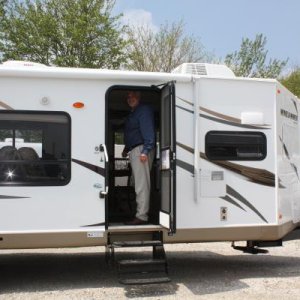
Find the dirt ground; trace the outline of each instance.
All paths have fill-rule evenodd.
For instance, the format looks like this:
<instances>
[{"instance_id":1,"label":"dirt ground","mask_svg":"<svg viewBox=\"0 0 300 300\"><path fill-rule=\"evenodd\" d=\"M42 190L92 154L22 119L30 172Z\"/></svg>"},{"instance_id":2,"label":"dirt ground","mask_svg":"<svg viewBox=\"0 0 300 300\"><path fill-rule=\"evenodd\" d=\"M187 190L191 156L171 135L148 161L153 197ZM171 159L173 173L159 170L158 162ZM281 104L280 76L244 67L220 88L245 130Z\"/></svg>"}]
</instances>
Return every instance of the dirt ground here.
<instances>
[{"instance_id":1,"label":"dirt ground","mask_svg":"<svg viewBox=\"0 0 300 300\"><path fill-rule=\"evenodd\" d=\"M134 286L124 286L118 282L116 271L108 266L105 262L104 247L60 249L24 250L13 251L7 250L0 250L0 300L19 299L81 299L204 299L300 299L300 241L290 241L285 243L283 247L271 248L269 254L249 255L232 249L229 243L216 243L169 245L165 246L168 259L171 282L166 284ZM124 250L116 255L133 258L134 253ZM148 254L143 250L142 255Z\"/></svg>"}]
</instances>

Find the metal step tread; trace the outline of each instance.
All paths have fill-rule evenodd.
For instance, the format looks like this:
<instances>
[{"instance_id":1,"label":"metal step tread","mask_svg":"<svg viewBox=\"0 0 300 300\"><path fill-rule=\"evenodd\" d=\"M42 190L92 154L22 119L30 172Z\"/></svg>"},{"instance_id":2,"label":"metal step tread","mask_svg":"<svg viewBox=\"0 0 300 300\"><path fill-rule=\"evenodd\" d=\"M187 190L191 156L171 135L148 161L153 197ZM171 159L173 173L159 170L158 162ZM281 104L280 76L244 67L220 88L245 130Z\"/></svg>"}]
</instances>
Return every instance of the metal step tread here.
<instances>
[{"instance_id":1,"label":"metal step tread","mask_svg":"<svg viewBox=\"0 0 300 300\"><path fill-rule=\"evenodd\" d=\"M165 276L161 277L157 277L145 278L123 278L118 281L123 284L133 285L144 284L151 284L166 283L171 281L171 279L169 277Z\"/></svg>"},{"instance_id":2,"label":"metal step tread","mask_svg":"<svg viewBox=\"0 0 300 300\"><path fill-rule=\"evenodd\" d=\"M123 247L136 247L153 246L160 246L164 244L159 240L150 240L148 241L117 241L112 243L111 246L116 248Z\"/></svg>"},{"instance_id":3,"label":"metal step tread","mask_svg":"<svg viewBox=\"0 0 300 300\"><path fill-rule=\"evenodd\" d=\"M133 265L150 265L165 264L168 262L164 259L133 259L129 260L120 260L119 259L118 264L122 266Z\"/></svg>"},{"instance_id":4,"label":"metal step tread","mask_svg":"<svg viewBox=\"0 0 300 300\"><path fill-rule=\"evenodd\" d=\"M117 233L142 232L165 231L167 231L167 229L159 225L145 224L147 225L132 225L110 224L108 227L108 232L113 233Z\"/></svg>"}]
</instances>

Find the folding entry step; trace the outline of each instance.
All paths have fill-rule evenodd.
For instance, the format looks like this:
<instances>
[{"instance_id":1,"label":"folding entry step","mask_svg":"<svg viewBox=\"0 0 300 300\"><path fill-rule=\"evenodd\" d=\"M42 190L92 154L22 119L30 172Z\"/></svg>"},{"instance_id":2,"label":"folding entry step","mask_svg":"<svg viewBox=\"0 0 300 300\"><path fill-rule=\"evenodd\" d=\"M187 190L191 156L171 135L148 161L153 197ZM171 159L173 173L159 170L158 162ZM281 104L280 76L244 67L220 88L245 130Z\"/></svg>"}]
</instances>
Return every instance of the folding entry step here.
<instances>
[{"instance_id":1,"label":"folding entry step","mask_svg":"<svg viewBox=\"0 0 300 300\"><path fill-rule=\"evenodd\" d=\"M116 265L120 283L125 284L149 284L170 282L168 275L168 267L162 239L162 232L149 232L141 236L140 234L125 234L123 233L118 235L110 233L108 238L109 238L107 249L107 261ZM152 247L152 256L147 258L139 258L116 260L115 257L115 249L122 248L130 248L148 247Z\"/></svg>"}]
</instances>

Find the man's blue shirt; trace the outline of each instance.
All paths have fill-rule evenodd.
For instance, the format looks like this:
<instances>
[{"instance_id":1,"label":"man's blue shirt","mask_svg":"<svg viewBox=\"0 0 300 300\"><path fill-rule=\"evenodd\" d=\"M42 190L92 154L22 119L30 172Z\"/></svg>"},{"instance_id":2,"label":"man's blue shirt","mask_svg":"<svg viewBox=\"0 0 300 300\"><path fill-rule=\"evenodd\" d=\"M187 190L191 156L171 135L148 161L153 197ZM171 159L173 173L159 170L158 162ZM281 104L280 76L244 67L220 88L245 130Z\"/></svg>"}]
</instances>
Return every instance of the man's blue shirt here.
<instances>
[{"instance_id":1,"label":"man's blue shirt","mask_svg":"<svg viewBox=\"0 0 300 300\"><path fill-rule=\"evenodd\" d=\"M142 153L148 155L149 151L153 149L155 145L155 135L154 116L153 109L148 105L139 104L129 115L125 123L124 137L125 143L125 148L127 151L131 150L134 146L142 144L143 148Z\"/></svg>"}]
</instances>

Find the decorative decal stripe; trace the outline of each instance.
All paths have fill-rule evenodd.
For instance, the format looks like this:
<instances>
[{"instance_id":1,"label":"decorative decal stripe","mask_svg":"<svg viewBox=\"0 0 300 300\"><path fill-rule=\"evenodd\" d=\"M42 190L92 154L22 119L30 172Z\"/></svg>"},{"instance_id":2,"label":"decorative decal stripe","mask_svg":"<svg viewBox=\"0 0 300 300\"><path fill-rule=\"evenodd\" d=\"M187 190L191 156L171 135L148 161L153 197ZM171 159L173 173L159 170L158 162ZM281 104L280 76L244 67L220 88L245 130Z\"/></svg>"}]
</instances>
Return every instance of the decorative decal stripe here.
<instances>
[{"instance_id":1,"label":"decorative decal stripe","mask_svg":"<svg viewBox=\"0 0 300 300\"><path fill-rule=\"evenodd\" d=\"M182 110L186 111L190 113L195 113L191 110L187 109L180 106L176 105L176 107Z\"/></svg>"},{"instance_id":2,"label":"decorative decal stripe","mask_svg":"<svg viewBox=\"0 0 300 300\"><path fill-rule=\"evenodd\" d=\"M298 170L295 164L294 163L290 163L295 172L298 179L299 181L299 175Z\"/></svg>"},{"instance_id":3,"label":"decorative decal stripe","mask_svg":"<svg viewBox=\"0 0 300 300\"><path fill-rule=\"evenodd\" d=\"M241 124L241 119L240 119L233 117L229 116L216 112L213 111L203 107L200 107L200 111L201 110L207 113L222 119L226 120L230 122L233 122Z\"/></svg>"},{"instance_id":4,"label":"decorative decal stripe","mask_svg":"<svg viewBox=\"0 0 300 300\"><path fill-rule=\"evenodd\" d=\"M104 226L105 224L105 222L102 222L100 223L88 225L84 225L79 227L89 227Z\"/></svg>"},{"instance_id":5,"label":"decorative decal stripe","mask_svg":"<svg viewBox=\"0 0 300 300\"><path fill-rule=\"evenodd\" d=\"M284 152L288 159L290 159L290 156L286 146L281 137L280 135L279 138L279 139L282 144Z\"/></svg>"},{"instance_id":6,"label":"decorative decal stripe","mask_svg":"<svg viewBox=\"0 0 300 300\"><path fill-rule=\"evenodd\" d=\"M285 186L281 183L282 181L279 177L278 180L278 187L281 188L286 188L286 186Z\"/></svg>"},{"instance_id":7,"label":"decorative decal stripe","mask_svg":"<svg viewBox=\"0 0 300 300\"><path fill-rule=\"evenodd\" d=\"M294 171L295 172L298 179L300 181L298 169L296 165L290 161L290 155L286 146L284 142L283 143L283 139L279 136L279 139L282 144L283 148L285 154L288 159L291 166Z\"/></svg>"},{"instance_id":8,"label":"decorative decal stripe","mask_svg":"<svg viewBox=\"0 0 300 300\"><path fill-rule=\"evenodd\" d=\"M201 152L200 155L201 158L204 159L209 162L217 165L246 177L251 181L255 183L267 186L274 187L275 187L275 174L272 173L264 169L260 169L241 165L227 161L212 161L207 158L205 154Z\"/></svg>"},{"instance_id":9,"label":"decorative decal stripe","mask_svg":"<svg viewBox=\"0 0 300 300\"><path fill-rule=\"evenodd\" d=\"M292 101L296 111L297 113L297 117L298 115L298 110L296 101L292 98L291 97L291 101Z\"/></svg>"},{"instance_id":10,"label":"decorative decal stripe","mask_svg":"<svg viewBox=\"0 0 300 300\"><path fill-rule=\"evenodd\" d=\"M258 215L265 223L269 223L268 222L260 212L247 200L240 194L231 187L227 185L226 186L226 190L228 194L234 197L245 205Z\"/></svg>"},{"instance_id":11,"label":"decorative decal stripe","mask_svg":"<svg viewBox=\"0 0 300 300\"><path fill-rule=\"evenodd\" d=\"M236 206L245 211L246 211L243 207L230 197L230 196L227 195L223 197L219 197L222 199Z\"/></svg>"},{"instance_id":12,"label":"decorative decal stripe","mask_svg":"<svg viewBox=\"0 0 300 300\"><path fill-rule=\"evenodd\" d=\"M176 141L176 145L177 145L183 149L193 154L194 154L194 149L181 143L177 142Z\"/></svg>"},{"instance_id":13,"label":"decorative decal stripe","mask_svg":"<svg viewBox=\"0 0 300 300\"><path fill-rule=\"evenodd\" d=\"M226 120L220 119L213 117L202 114L199 116L210 120L216 122L228 125L233 126L244 128L251 129L259 129L263 130L265 129L269 129L271 128L259 127L259 126L243 124L231 122Z\"/></svg>"},{"instance_id":14,"label":"decorative decal stripe","mask_svg":"<svg viewBox=\"0 0 300 300\"><path fill-rule=\"evenodd\" d=\"M176 165L189 172L193 175L194 173L194 166L187 163L183 161L177 159L176 161Z\"/></svg>"},{"instance_id":15,"label":"decorative decal stripe","mask_svg":"<svg viewBox=\"0 0 300 300\"><path fill-rule=\"evenodd\" d=\"M201 106L199 108L200 110L209 114L218 118L211 117L200 113L200 116L214 121L233 126L236 126L244 128L255 129L270 129L271 126L267 124L261 125L262 126L253 125L241 124L241 119L226 115L219 113ZM194 106L195 105L191 102L182 98L177 96L177 98L183 102L188 104L192 106ZM194 113L192 110L190 110L177 106L177 107L189 112Z\"/></svg>"},{"instance_id":16,"label":"decorative decal stripe","mask_svg":"<svg viewBox=\"0 0 300 300\"><path fill-rule=\"evenodd\" d=\"M105 169L95 165L82 161L76 159L72 159L72 162L76 163L90 170L103 176L105 176Z\"/></svg>"},{"instance_id":17,"label":"decorative decal stripe","mask_svg":"<svg viewBox=\"0 0 300 300\"><path fill-rule=\"evenodd\" d=\"M227 161L212 161L207 158L205 154L201 152L200 157L213 164L217 165L221 167L229 170L233 172L237 173L246 177L251 181L255 183L272 187L275 187L275 174L272 173L264 169L260 169L251 167L244 166L234 163ZM194 154L194 149L181 143L177 142L176 145L189 152L193 154Z\"/></svg>"},{"instance_id":18,"label":"decorative decal stripe","mask_svg":"<svg viewBox=\"0 0 300 300\"><path fill-rule=\"evenodd\" d=\"M0 199L20 199L29 198L31 197L16 196L12 196L0 195Z\"/></svg>"},{"instance_id":19,"label":"decorative decal stripe","mask_svg":"<svg viewBox=\"0 0 300 300\"><path fill-rule=\"evenodd\" d=\"M275 175L272 173L266 170L248 167L242 166L233 163L227 162L223 162L229 166L221 166L231 170L231 171L235 171L250 179L254 182L260 184L270 186L275 186ZM259 216L264 222L269 223L260 212L247 200L230 186L226 185L226 193L230 194L220 198L236 206L245 211L247 211L243 207L232 198L228 195L232 196L241 202L249 208ZM194 167L184 162L180 161L178 165L184 168L188 171L192 173L194 172ZM194 150L192 148L185 145L177 142L177 145L191 153L194 153ZM208 160L204 153L200 153L200 157L207 160L213 164L214 162ZM185 168L182 164L190 166ZM216 164L221 163L219 160ZM238 169L234 170L234 167Z\"/></svg>"},{"instance_id":20,"label":"decorative decal stripe","mask_svg":"<svg viewBox=\"0 0 300 300\"><path fill-rule=\"evenodd\" d=\"M192 106L193 106L195 105L191 102L180 97L177 96L175 97L182 101Z\"/></svg>"},{"instance_id":21,"label":"decorative decal stripe","mask_svg":"<svg viewBox=\"0 0 300 300\"><path fill-rule=\"evenodd\" d=\"M12 110L14 109L2 101L0 101L0 107L4 108L8 110Z\"/></svg>"}]
</instances>

